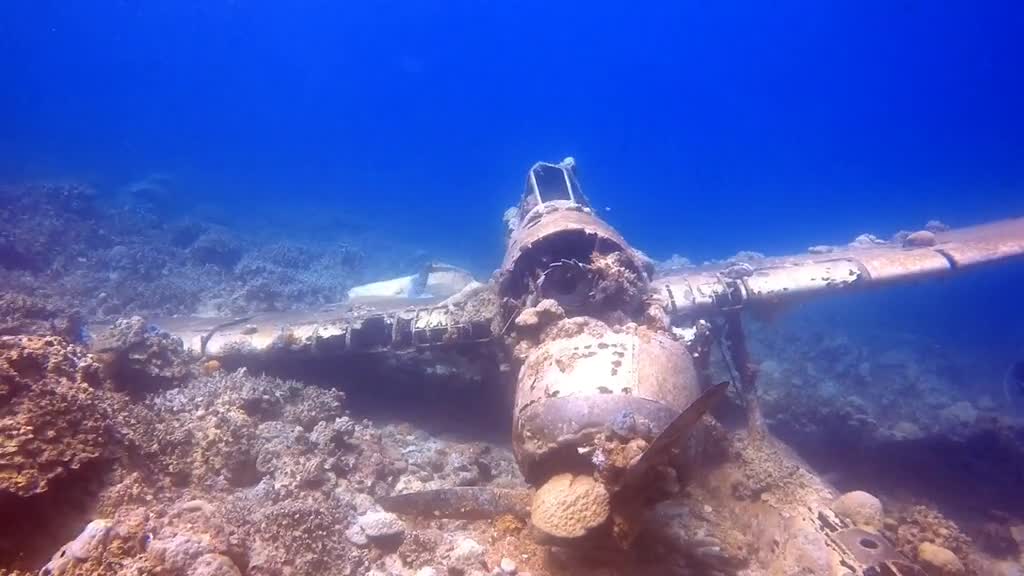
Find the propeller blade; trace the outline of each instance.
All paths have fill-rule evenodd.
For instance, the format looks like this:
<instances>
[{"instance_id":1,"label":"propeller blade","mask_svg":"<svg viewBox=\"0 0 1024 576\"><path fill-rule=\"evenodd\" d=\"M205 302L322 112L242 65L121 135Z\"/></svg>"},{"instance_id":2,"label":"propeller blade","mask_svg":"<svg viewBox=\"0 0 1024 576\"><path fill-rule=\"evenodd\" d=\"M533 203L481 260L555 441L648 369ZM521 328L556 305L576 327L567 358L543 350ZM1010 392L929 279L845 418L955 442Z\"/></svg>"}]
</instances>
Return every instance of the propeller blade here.
<instances>
[{"instance_id":1,"label":"propeller blade","mask_svg":"<svg viewBox=\"0 0 1024 576\"><path fill-rule=\"evenodd\" d=\"M529 517L532 494L529 490L504 489L488 487L456 487L408 493L379 498L377 502L384 510L399 514L423 517L474 520L489 519L508 514L520 517Z\"/></svg>"},{"instance_id":2,"label":"propeller blade","mask_svg":"<svg viewBox=\"0 0 1024 576\"><path fill-rule=\"evenodd\" d=\"M689 434L700 420L725 394L729 386L729 382L722 382L710 388L704 392L657 436L645 452L627 469L624 484L630 484L640 479L649 467L667 456L672 447L676 446L678 442Z\"/></svg>"}]
</instances>

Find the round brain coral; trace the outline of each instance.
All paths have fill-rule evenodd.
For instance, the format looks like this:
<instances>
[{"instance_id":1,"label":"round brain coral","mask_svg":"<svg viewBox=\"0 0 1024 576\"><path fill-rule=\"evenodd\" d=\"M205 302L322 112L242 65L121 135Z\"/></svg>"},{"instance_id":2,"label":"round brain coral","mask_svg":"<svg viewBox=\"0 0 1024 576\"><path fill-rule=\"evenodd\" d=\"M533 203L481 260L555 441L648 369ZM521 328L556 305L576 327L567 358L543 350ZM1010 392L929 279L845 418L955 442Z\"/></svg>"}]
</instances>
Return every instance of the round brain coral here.
<instances>
[{"instance_id":1,"label":"round brain coral","mask_svg":"<svg viewBox=\"0 0 1024 576\"><path fill-rule=\"evenodd\" d=\"M552 536L559 538L575 538L583 536L589 531L605 522L610 512L610 497L604 486L589 476L574 476L570 474L560 474L553 477L538 490L535 496L531 516L531 520L535 527Z\"/></svg>"}]
</instances>

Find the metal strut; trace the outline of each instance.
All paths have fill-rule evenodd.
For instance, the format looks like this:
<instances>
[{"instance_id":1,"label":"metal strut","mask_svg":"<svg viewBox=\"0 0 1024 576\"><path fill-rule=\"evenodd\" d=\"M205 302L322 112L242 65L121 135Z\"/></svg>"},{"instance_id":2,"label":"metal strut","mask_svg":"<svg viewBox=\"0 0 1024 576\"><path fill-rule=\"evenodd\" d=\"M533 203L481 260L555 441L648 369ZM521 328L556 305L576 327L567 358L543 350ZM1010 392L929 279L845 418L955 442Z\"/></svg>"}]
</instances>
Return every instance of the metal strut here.
<instances>
[{"instance_id":1,"label":"metal strut","mask_svg":"<svg viewBox=\"0 0 1024 576\"><path fill-rule=\"evenodd\" d=\"M751 439L758 440L764 439L768 433L761 409L757 387L757 379L759 371L759 366L751 360L743 328L740 308L724 310L725 327L724 340L729 357L739 376L740 386L747 412L748 428L748 434Z\"/></svg>"}]
</instances>

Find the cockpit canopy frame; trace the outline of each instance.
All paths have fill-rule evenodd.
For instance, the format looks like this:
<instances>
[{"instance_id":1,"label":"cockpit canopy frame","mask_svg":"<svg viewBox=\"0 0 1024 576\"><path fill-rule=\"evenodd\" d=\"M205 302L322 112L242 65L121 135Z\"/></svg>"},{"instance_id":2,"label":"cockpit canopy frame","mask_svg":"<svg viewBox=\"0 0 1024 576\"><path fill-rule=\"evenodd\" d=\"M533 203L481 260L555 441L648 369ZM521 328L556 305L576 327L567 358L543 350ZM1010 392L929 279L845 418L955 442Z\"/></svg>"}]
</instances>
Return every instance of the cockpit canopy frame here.
<instances>
[{"instance_id":1,"label":"cockpit canopy frame","mask_svg":"<svg viewBox=\"0 0 1024 576\"><path fill-rule=\"evenodd\" d=\"M556 164L545 162L538 162L533 165L527 175L524 192L519 207L518 213L522 222L526 222L540 209L547 205L554 205L561 208L590 209L590 204L583 193L576 174L576 162L571 156Z\"/></svg>"}]
</instances>

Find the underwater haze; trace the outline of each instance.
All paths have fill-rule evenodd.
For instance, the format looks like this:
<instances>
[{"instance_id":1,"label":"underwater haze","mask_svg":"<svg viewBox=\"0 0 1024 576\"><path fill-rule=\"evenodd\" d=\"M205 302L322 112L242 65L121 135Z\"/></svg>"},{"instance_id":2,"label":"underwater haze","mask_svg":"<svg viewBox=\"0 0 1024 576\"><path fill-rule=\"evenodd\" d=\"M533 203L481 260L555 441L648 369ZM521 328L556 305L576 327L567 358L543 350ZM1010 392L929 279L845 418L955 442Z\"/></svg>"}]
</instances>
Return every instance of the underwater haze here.
<instances>
[{"instance_id":1,"label":"underwater haze","mask_svg":"<svg viewBox=\"0 0 1024 576\"><path fill-rule=\"evenodd\" d=\"M654 2L637 5L612 2L453 1L297 2L165 1L19 2L6 6L0 24L0 51L5 87L0 94L0 173L5 181L63 177L86 180L103 192L156 173L171 176L178 210L199 206L229 220L257 214L289 225L328 214L408 241L476 269L493 269L502 249L500 214L520 193L526 168L535 161L577 157L584 189L628 239L657 258L679 253L700 261L750 249L775 253L849 239L862 232L890 233L937 218L955 226L1024 212L1024 141L1023 8L1018 2Z\"/></svg>"}]
</instances>

